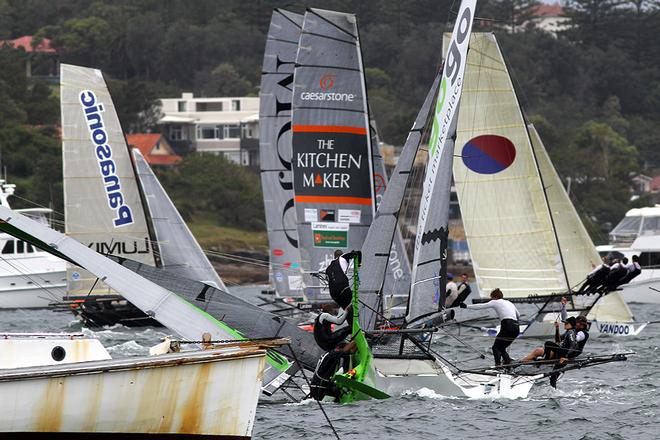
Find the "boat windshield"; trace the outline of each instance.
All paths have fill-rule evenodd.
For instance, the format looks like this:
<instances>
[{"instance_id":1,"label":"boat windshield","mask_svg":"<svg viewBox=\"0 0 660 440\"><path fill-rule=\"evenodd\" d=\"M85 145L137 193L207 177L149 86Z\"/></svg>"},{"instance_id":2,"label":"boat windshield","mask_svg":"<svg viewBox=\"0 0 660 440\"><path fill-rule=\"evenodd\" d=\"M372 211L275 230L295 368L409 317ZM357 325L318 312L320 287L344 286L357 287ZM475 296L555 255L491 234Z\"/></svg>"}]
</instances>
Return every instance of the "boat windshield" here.
<instances>
[{"instance_id":1,"label":"boat windshield","mask_svg":"<svg viewBox=\"0 0 660 440\"><path fill-rule=\"evenodd\" d=\"M656 235L660 235L660 216L655 216L651 217L644 217L642 226L641 235L647 236Z\"/></svg>"},{"instance_id":2,"label":"boat windshield","mask_svg":"<svg viewBox=\"0 0 660 440\"><path fill-rule=\"evenodd\" d=\"M627 244L631 244L639 234L640 227L642 220L642 216L626 216L621 221L610 233L610 244L618 245Z\"/></svg>"}]
</instances>

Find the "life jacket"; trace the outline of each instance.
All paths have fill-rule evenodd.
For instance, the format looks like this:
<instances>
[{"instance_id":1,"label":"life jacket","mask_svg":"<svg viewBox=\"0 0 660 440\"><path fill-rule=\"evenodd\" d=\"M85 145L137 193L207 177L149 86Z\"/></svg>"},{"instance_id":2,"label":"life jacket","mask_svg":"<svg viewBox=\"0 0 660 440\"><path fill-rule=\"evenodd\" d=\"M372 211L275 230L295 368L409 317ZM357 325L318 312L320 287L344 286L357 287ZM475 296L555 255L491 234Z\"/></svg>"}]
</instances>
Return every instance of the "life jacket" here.
<instances>
[{"instance_id":1,"label":"life jacket","mask_svg":"<svg viewBox=\"0 0 660 440\"><path fill-rule=\"evenodd\" d=\"M318 346L325 351L331 351L350 334L351 330L350 326L345 327L333 332L331 323L327 321L320 323L320 315L315 318L313 335Z\"/></svg>"},{"instance_id":2,"label":"life jacket","mask_svg":"<svg viewBox=\"0 0 660 440\"><path fill-rule=\"evenodd\" d=\"M581 330L581 332L585 335L585 339L577 342L577 349L576 347L577 352L576 356L580 355L583 351L584 347L586 344L589 338L589 334L587 330Z\"/></svg>"}]
</instances>

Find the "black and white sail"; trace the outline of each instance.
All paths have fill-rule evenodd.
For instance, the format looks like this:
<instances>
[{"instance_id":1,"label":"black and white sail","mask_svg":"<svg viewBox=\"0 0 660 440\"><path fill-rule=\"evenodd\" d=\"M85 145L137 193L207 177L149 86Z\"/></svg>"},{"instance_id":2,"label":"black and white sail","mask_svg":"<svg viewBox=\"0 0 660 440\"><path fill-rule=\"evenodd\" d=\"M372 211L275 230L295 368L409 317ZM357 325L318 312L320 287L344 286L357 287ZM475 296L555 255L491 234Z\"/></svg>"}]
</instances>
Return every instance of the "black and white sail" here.
<instances>
[{"instance_id":1,"label":"black and white sail","mask_svg":"<svg viewBox=\"0 0 660 440\"><path fill-rule=\"evenodd\" d=\"M362 58L355 15L310 8L305 15L296 61L294 84L292 128L293 132L293 157L292 166L299 244L305 280L305 293L308 298L317 298L321 291L321 284L310 275L325 269L332 259L333 250L360 250L375 211L371 138Z\"/></svg>"},{"instance_id":2,"label":"black and white sail","mask_svg":"<svg viewBox=\"0 0 660 440\"><path fill-rule=\"evenodd\" d=\"M291 146L291 106L293 87L294 66L303 19L302 15L276 8L272 15L264 56L260 94L260 161L262 186L270 252L270 276L278 296L298 296L302 294L303 284L300 269L300 252L298 248L298 238L291 166L292 151Z\"/></svg>"}]
</instances>

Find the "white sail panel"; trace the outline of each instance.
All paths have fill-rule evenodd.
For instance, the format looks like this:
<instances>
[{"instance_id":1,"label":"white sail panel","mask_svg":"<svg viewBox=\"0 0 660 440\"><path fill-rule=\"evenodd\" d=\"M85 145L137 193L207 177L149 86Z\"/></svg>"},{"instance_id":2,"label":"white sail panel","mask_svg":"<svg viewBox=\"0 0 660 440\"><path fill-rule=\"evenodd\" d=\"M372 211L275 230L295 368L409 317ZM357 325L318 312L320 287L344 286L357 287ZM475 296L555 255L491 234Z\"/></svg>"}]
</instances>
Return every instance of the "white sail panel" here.
<instances>
[{"instance_id":1,"label":"white sail panel","mask_svg":"<svg viewBox=\"0 0 660 440\"><path fill-rule=\"evenodd\" d=\"M476 33L472 36L458 121L454 170L454 179L477 282L481 295L487 295L493 288L500 288L508 297L525 297L531 294L546 294L566 291L567 284L545 197L523 117L503 58L493 34Z\"/></svg>"},{"instance_id":2,"label":"white sail panel","mask_svg":"<svg viewBox=\"0 0 660 440\"><path fill-rule=\"evenodd\" d=\"M153 249L133 166L116 111L102 74L99 70L62 64L60 94L61 102L65 230L68 235L102 254L109 254L129 258L150 265L155 265ZM96 278L87 272L74 268L69 268L67 275L69 295L88 294ZM98 282L93 293L110 293L109 288L104 283Z\"/></svg>"},{"instance_id":3,"label":"white sail panel","mask_svg":"<svg viewBox=\"0 0 660 440\"><path fill-rule=\"evenodd\" d=\"M583 282L586 276L592 269L592 264L599 264L600 258L591 239L582 222L562 183L534 126L529 124L528 129L542 178L555 227L567 274L571 287L575 289ZM589 313L589 318L605 322L629 322L633 321L632 313L619 292L612 292L599 300ZM593 303L593 298L575 298L576 303Z\"/></svg>"}]
</instances>

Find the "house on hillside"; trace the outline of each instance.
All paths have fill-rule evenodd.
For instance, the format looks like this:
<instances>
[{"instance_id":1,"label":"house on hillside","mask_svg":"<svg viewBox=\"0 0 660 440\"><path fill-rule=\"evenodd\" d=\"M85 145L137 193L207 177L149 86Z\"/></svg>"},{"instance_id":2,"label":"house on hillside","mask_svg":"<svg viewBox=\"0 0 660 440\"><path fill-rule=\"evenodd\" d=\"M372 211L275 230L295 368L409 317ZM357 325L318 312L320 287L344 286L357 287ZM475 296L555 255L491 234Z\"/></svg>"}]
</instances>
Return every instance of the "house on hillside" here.
<instances>
[{"instance_id":1,"label":"house on hillside","mask_svg":"<svg viewBox=\"0 0 660 440\"><path fill-rule=\"evenodd\" d=\"M26 77L37 77L52 82L59 82L59 58L56 50L52 47L50 39L44 38L39 40L30 35L26 35L12 40L0 40L0 46L8 46L17 49L21 49L25 51L26 55Z\"/></svg>"},{"instance_id":2,"label":"house on hillside","mask_svg":"<svg viewBox=\"0 0 660 440\"><path fill-rule=\"evenodd\" d=\"M183 158L176 154L165 137L161 134L139 133L137 134L130 134L126 135L127 142L130 147L139 149L146 160L151 166L170 166L179 163Z\"/></svg>"},{"instance_id":3,"label":"house on hillside","mask_svg":"<svg viewBox=\"0 0 660 440\"><path fill-rule=\"evenodd\" d=\"M186 154L190 152L220 154L237 163L246 166L259 167L259 136L258 132L259 108L259 97L194 97L192 93L183 93L180 98L160 99L162 116L158 123L162 128L163 134L178 154Z\"/></svg>"},{"instance_id":4,"label":"house on hillside","mask_svg":"<svg viewBox=\"0 0 660 440\"><path fill-rule=\"evenodd\" d=\"M537 28L556 35L558 32L566 30L570 25L570 18L566 16L565 11L559 2L551 4L540 3L536 8L530 20Z\"/></svg>"}]
</instances>

